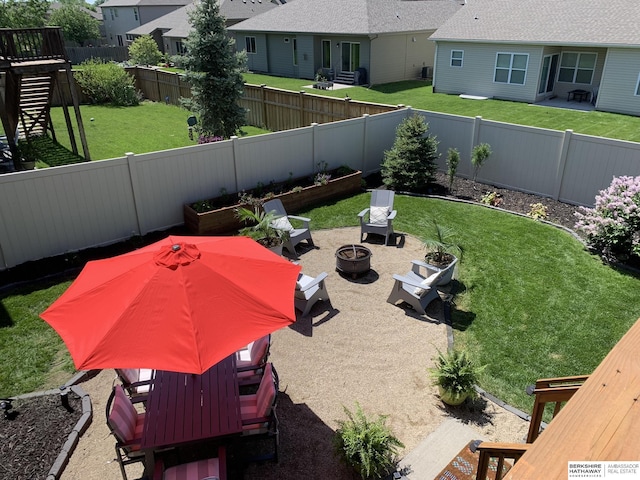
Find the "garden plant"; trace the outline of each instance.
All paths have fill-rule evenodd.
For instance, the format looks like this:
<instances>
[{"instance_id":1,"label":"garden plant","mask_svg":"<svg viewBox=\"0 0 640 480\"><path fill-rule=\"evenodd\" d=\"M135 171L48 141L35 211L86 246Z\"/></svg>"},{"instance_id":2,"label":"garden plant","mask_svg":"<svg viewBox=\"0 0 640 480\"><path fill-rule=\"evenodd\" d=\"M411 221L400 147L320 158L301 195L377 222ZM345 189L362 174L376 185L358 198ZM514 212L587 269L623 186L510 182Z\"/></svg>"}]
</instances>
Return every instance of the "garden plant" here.
<instances>
[{"instance_id":1,"label":"garden plant","mask_svg":"<svg viewBox=\"0 0 640 480\"><path fill-rule=\"evenodd\" d=\"M452 192L455 179L460 158L460 152L455 148L452 147L448 149L446 162L447 168L448 188L450 192Z\"/></svg>"},{"instance_id":2,"label":"garden plant","mask_svg":"<svg viewBox=\"0 0 640 480\"><path fill-rule=\"evenodd\" d=\"M130 59L134 64L143 65L157 65L162 60L163 55L158 48L156 41L149 35L143 35L136 38L128 48Z\"/></svg>"},{"instance_id":3,"label":"garden plant","mask_svg":"<svg viewBox=\"0 0 640 480\"><path fill-rule=\"evenodd\" d=\"M127 74L123 68L113 63L106 63L98 59L91 59L82 63L80 69L75 73L75 78L82 92L90 98L93 103L100 104L109 104L115 106L129 106L138 105L140 101L140 94L136 91L133 77Z\"/></svg>"},{"instance_id":4,"label":"garden plant","mask_svg":"<svg viewBox=\"0 0 640 480\"><path fill-rule=\"evenodd\" d=\"M640 260L640 177L623 176L614 177L609 187L605 190L601 190L595 198L595 208L582 207L576 215L578 219L575 228L584 233L590 246L606 257L615 259L623 262L631 261L637 264Z\"/></svg>"},{"instance_id":5,"label":"garden plant","mask_svg":"<svg viewBox=\"0 0 640 480\"><path fill-rule=\"evenodd\" d=\"M465 401L466 399L475 395L474 387L478 380L479 373L487 366L479 367L475 365L469 356L466 351L453 349L444 354L439 351L435 361L435 366L428 370L434 384L439 387L442 400L446 403L452 405L458 405Z\"/></svg>"},{"instance_id":6,"label":"garden plant","mask_svg":"<svg viewBox=\"0 0 640 480\"><path fill-rule=\"evenodd\" d=\"M396 464L396 458L399 448L404 448L403 444L395 437L386 423L387 416L380 415L374 420L367 418L360 405L356 401L356 409L354 413L344 406L344 410L348 420L338 420L339 427L334 438L334 445L337 453L347 464L351 466L360 474L363 479L379 479L387 476Z\"/></svg>"},{"instance_id":7,"label":"garden plant","mask_svg":"<svg viewBox=\"0 0 640 480\"><path fill-rule=\"evenodd\" d=\"M473 147L471 158L471 162L474 168L473 176L473 180L476 181L477 175L479 170L487 159L492 153L490 145L486 143L482 143Z\"/></svg>"}]
</instances>

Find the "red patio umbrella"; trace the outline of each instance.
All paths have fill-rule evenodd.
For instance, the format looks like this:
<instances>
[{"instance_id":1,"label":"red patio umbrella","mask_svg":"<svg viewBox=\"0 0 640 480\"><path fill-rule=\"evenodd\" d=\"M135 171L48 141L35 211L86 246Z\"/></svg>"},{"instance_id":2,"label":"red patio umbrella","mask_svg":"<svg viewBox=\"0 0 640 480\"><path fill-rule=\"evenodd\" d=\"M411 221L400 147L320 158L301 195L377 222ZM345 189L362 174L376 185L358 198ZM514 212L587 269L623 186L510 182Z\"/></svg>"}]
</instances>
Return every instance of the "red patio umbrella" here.
<instances>
[{"instance_id":1,"label":"red patio umbrella","mask_svg":"<svg viewBox=\"0 0 640 480\"><path fill-rule=\"evenodd\" d=\"M246 237L187 237L171 236L144 248L112 258L89 262L64 294L40 315L58 332L67 345L76 366L79 370L113 368L148 368L199 374L248 343L295 321L294 300L295 283L301 267L286 260Z\"/></svg>"}]
</instances>

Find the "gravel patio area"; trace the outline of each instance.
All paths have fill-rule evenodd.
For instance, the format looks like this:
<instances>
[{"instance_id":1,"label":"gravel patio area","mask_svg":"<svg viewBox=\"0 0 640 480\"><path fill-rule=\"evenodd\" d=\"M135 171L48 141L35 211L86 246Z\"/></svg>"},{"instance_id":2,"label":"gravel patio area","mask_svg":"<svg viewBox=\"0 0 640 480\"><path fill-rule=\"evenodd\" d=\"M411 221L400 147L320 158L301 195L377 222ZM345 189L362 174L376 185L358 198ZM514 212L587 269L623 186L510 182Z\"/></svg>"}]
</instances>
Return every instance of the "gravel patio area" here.
<instances>
[{"instance_id":1,"label":"gravel patio area","mask_svg":"<svg viewBox=\"0 0 640 480\"><path fill-rule=\"evenodd\" d=\"M314 306L310 316L274 333L270 359L277 369L280 380L278 415L280 422L280 462L250 465L244 473L244 479L304 479L317 478L352 479L354 475L333 455L332 438L338 421L345 418L343 406L353 409L357 401L370 416L388 415L387 423L405 446L403 455L409 452L445 419L456 417L490 440L522 442L529 424L512 413L482 399L454 408L444 407L426 372L437 350L447 348L447 329L444 323L444 302L437 300L430 304L427 317L420 317L410 310L385 302L393 284L392 274L408 272L411 259L421 259L425 254L419 239L399 234L396 247L365 241L364 245L372 250L371 271L365 276L355 279L335 272L335 251L340 246L359 242L359 228L312 231L316 249L300 249L300 262L304 273L314 276L322 272L328 272L327 285L331 303L320 302ZM114 442L105 423L104 408L115 374L109 369L80 385L91 395L94 412L93 423L81 439L61 479L114 480L121 478L114 452ZM131 479L141 476L141 466L137 464L127 467Z\"/></svg>"}]
</instances>

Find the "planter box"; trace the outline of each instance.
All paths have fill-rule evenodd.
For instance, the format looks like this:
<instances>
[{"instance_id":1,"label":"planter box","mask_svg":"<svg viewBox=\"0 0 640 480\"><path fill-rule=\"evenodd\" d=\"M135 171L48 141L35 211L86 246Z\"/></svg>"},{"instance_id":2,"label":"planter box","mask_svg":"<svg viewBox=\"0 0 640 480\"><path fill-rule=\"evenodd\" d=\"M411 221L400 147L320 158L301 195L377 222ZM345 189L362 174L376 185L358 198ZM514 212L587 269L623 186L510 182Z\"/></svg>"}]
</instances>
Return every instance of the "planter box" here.
<instances>
[{"instance_id":1,"label":"planter box","mask_svg":"<svg viewBox=\"0 0 640 480\"><path fill-rule=\"evenodd\" d=\"M325 201L345 197L361 191L361 172L357 171L346 176L330 180L327 185L305 187L299 192L289 192L272 197L281 199L285 210L289 213L294 214L312 205L325 202ZM190 233L201 235L208 235L236 233L243 226L236 217L236 209L239 205L230 206L202 213L198 213L188 205L184 205L183 209L185 225Z\"/></svg>"}]
</instances>

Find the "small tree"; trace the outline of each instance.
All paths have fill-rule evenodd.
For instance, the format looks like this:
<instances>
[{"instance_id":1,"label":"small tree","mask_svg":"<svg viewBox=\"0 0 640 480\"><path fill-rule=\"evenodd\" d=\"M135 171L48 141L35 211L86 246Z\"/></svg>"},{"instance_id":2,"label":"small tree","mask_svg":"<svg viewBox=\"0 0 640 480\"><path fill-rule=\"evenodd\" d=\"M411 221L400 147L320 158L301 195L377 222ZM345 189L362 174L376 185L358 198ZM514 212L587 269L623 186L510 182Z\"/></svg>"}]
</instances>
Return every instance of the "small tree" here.
<instances>
[{"instance_id":1,"label":"small tree","mask_svg":"<svg viewBox=\"0 0 640 480\"><path fill-rule=\"evenodd\" d=\"M130 58L133 62L139 65L157 65L162 60L163 55L158 48L156 41L149 35L142 35L134 40L128 49Z\"/></svg>"},{"instance_id":2,"label":"small tree","mask_svg":"<svg viewBox=\"0 0 640 480\"><path fill-rule=\"evenodd\" d=\"M66 4L57 9L53 10L49 18L48 24L52 26L61 26L65 39L76 42L82 47L87 40L100 39L99 22L83 9L83 7L77 4Z\"/></svg>"},{"instance_id":3,"label":"small tree","mask_svg":"<svg viewBox=\"0 0 640 480\"><path fill-rule=\"evenodd\" d=\"M187 80L192 86L192 98L186 100L182 103L198 116L201 133L207 135L221 136L227 138L235 134L245 122L245 110L237 103L243 92L244 82L242 74L246 69L246 53L236 51L235 41L227 36L224 19L220 14L218 0L201 0L190 14L190 21L193 28L186 43L187 53L184 59Z\"/></svg>"},{"instance_id":4,"label":"small tree","mask_svg":"<svg viewBox=\"0 0 640 480\"><path fill-rule=\"evenodd\" d=\"M424 189L433 179L437 167L436 161L439 157L437 150L438 143L435 136L426 136L428 125L421 115L416 114L403 120L396 129L396 138L391 149L384 152L384 157L381 167L382 178L385 185L390 188L397 190L419 191Z\"/></svg>"},{"instance_id":5,"label":"small tree","mask_svg":"<svg viewBox=\"0 0 640 480\"><path fill-rule=\"evenodd\" d=\"M477 145L473 148L471 158L471 162L474 167L473 181L476 181L477 174L479 170L488 157L492 154L492 152L489 144L485 143L482 143Z\"/></svg>"},{"instance_id":6,"label":"small tree","mask_svg":"<svg viewBox=\"0 0 640 480\"><path fill-rule=\"evenodd\" d=\"M459 151L455 148L449 148L448 151L446 163L447 164L448 188L451 193L453 185L457 171L458 163L459 165L460 155Z\"/></svg>"}]
</instances>

